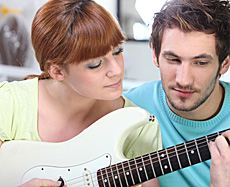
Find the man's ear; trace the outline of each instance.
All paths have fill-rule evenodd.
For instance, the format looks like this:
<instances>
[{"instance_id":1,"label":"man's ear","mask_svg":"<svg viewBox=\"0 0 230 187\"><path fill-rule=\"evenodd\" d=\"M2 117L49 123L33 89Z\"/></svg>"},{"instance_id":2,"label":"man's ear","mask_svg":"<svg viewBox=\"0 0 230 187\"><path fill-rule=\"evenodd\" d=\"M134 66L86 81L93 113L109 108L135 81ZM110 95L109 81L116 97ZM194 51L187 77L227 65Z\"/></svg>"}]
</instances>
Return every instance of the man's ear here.
<instances>
[{"instance_id":1,"label":"man's ear","mask_svg":"<svg viewBox=\"0 0 230 187\"><path fill-rule=\"evenodd\" d=\"M228 55L221 65L220 73L221 75L225 74L228 70L230 65L230 55Z\"/></svg>"},{"instance_id":2,"label":"man's ear","mask_svg":"<svg viewBox=\"0 0 230 187\"><path fill-rule=\"evenodd\" d=\"M155 65L155 66L159 68L159 64L158 61L155 50L152 44L152 49L153 61Z\"/></svg>"},{"instance_id":3,"label":"man's ear","mask_svg":"<svg viewBox=\"0 0 230 187\"><path fill-rule=\"evenodd\" d=\"M55 64L51 64L48 71L51 77L56 80L61 81L63 81L65 77L64 73L63 68L62 68L59 66Z\"/></svg>"}]
</instances>

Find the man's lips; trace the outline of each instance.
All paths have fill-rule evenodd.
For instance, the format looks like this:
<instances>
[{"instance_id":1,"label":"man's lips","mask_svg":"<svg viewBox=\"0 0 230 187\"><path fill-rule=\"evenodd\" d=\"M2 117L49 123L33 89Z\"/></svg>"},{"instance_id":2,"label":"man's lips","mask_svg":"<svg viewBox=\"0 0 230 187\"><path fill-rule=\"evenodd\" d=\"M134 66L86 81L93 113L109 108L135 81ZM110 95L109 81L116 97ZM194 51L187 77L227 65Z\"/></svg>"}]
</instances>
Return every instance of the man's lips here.
<instances>
[{"instance_id":1,"label":"man's lips","mask_svg":"<svg viewBox=\"0 0 230 187\"><path fill-rule=\"evenodd\" d=\"M190 97L196 92L194 91L188 90L174 89L174 90L178 96L183 97L187 97L185 98Z\"/></svg>"}]
</instances>

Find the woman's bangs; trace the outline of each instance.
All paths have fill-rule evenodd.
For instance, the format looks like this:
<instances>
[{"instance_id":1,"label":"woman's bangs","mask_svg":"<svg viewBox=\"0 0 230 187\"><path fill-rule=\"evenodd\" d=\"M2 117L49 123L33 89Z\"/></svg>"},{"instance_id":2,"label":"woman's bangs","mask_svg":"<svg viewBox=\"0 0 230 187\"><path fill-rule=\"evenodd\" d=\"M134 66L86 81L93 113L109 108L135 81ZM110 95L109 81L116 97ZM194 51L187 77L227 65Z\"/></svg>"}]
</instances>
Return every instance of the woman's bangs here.
<instances>
[{"instance_id":1,"label":"woman's bangs","mask_svg":"<svg viewBox=\"0 0 230 187\"><path fill-rule=\"evenodd\" d=\"M83 20L79 22L78 21L76 32L77 30L76 36L76 40L74 50L75 58L74 63L78 63L89 60L89 59L93 59L106 55L110 50L111 52L112 48L122 44L125 38L121 31L120 27L119 26L112 17L113 16L108 15L90 16L89 14L88 20Z\"/></svg>"}]
</instances>

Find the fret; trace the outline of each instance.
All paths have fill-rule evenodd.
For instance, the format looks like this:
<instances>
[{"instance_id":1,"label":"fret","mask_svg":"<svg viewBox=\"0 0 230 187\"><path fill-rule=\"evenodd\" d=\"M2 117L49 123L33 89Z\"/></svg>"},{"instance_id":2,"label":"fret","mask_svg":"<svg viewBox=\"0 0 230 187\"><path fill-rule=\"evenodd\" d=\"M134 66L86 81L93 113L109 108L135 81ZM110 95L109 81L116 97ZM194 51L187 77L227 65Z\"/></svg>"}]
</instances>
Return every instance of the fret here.
<instances>
[{"instance_id":1,"label":"fret","mask_svg":"<svg viewBox=\"0 0 230 187\"><path fill-rule=\"evenodd\" d=\"M179 168L177 169L182 169L182 168L179 157L177 150L177 148L178 147L174 146L176 154L177 160L178 160ZM175 169L174 168L174 170L175 170Z\"/></svg>"},{"instance_id":2,"label":"fret","mask_svg":"<svg viewBox=\"0 0 230 187\"><path fill-rule=\"evenodd\" d=\"M101 169L100 171L99 169L100 173L98 176L98 180L99 186L101 186L106 187L107 185L106 186L107 182L107 177L105 171L105 169Z\"/></svg>"},{"instance_id":3,"label":"fret","mask_svg":"<svg viewBox=\"0 0 230 187\"><path fill-rule=\"evenodd\" d=\"M151 170L148 170L153 172L150 173L149 171L149 175L151 174L154 176L151 178L156 178L156 175L155 170L153 165L153 161L151 155L152 154L149 154L150 162Z\"/></svg>"},{"instance_id":4,"label":"fret","mask_svg":"<svg viewBox=\"0 0 230 187\"><path fill-rule=\"evenodd\" d=\"M127 180L128 177L126 176L129 176L129 172L126 172L124 168L126 168L124 166L124 162L120 163L122 164L123 175L125 180L126 186L128 186L128 178Z\"/></svg>"},{"instance_id":5,"label":"fret","mask_svg":"<svg viewBox=\"0 0 230 187\"><path fill-rule=\"evenodd\" d=\"M172 172L170 171L170 167L169 164L170 166L167 156L166 148L165 150L162 150L158 152L158 156L160 164L161 164L161 169L163 170L162 173L162 174L166 174Z\"/></svg>"},{"instance_id":6,"label":"fret","mask_svg":"<svg viewBox=\"0 0 230 187\"><path fill-rule=\"evenodd\" d=\"M115 167L116 168L115 166L110 166L110 172L108 173L111 173L112 180L114 185L111 185L116 187L119 186L119 180L116 179L118 179L118 175L116 169L115 172L113 168Z\"/></svg>"},{"instance_id":7,"label":"fret","mask_svg":"<svg viewBox=\"0 0 230 187\"><path fill-rule=\"evenodd\" d=\"M171 172L173 171L171 163L169 158L168 149L164 149L166 150L166 154L170 168Z\"/></svg>"},{"instance_id":8,"label":"fret","mask_svg":"<svg viewBox=\"0 0 230 187\"><path fill-rule=\"evenodd\" d=\"M199 159L200 162L202 162L202 161L198 147L196 138L194 141L195 141L196 148Z\"/></svg>"},{"instance_id":9,"label":"fret","mask_svg":"<svg viewBox=\"0 0 230 187\"><path fill-rule=\"evenodd\" d=\"M177 148L177 150L179 158L182 168L186 167L190 165L189 163L187 154L185 150L185 145L184 144L180 144L176 146Z\"/></svg>"},{"instance_id":10,"label":"fret","mask_svg":"<svg viewBox=\"0 0 230 187\"><path fill-rule=\"evenodd\" d=\"M165 149L167 150L168 157L168 161L170 166L170 172L177 170L181 168L180 165L179 156L178 158L177 149L176 151L175 147L176 146Z\"/></svg>"},{"instance_id":11,"label":"fret","mask_svg":"<svg viewBox=\"0 0 230 187\"><path fill-rule=\"evenodd\" d=\"M200 160L197 147L196 143L197 142L193 140L188 142L187 141L186 146L187 151L190 161L191 165L192 165L196 164L200 162Z\"/></svg>"},{"instance_id":12,"label":"fret","mask_svg":"<svg viewBox=\"0 0 230 187\"><path fill-rule=\"evenodd\" d=\"M97 180L100 187L103 187L104 185L103 179L102 175L103 177L102 170L104 169L99 169L97 172Z\"/></svg>"},{"instance_id":13,"label":"fret","mask_svg":"<svg viewBox=\"0 0 230 187\"><path fill-rule=\"evenodd\" d=\"M156 177L154 169L152 164L152 160L150 154L146 154L148 155L142 156L143 165L145 166L144 169L145 167L146 179L148 180Z\"/></svg>"},{"instance_id":14,"label":"fret","mask_svg":"<svg viewBox=\"0 0 230 187\"><path fill-rule=\"evenodd\" d=\"M134 179L134 184L138 184L141 183L141 182L137 166L135 159L131 159L129 162L130 168L131 166L132 176L133 181Z\"/></svg>"},{"instance_id":15,"label":"fret","mask_svg":"<svg viewBox=\"0 0 230 187\"><path fill-rule=\"evenodd\" d=\"M127 186L126 178L125 174L123 170L123 163L118 163L120 164L116 164L116 168L118 175L121 186L125 186L123 187Z\"/></svg>"},{"instance_id":16,"label":"fret","mask_svg":"<svg viewBox=\"0 0 230 187\"><path fill-rule=\"evenodd\" d=\"M152 153L151 160L152 160L152 164L154 169L155 177L159 177L159 176L163 175L160 163L160 161L158 157L158 152L154 152L156 153Z\"/></svg>"},{"instance_id":17,"label":"fret","mask_svg":"<svg viewBox=\"0 0 230 187\"><path fill-rule=\"evenodd\" d=\"M222 134L222 132L218 132L210 135L205 136L207 144L211 141L215 141L216 138Z\"/></svg>"},{"instance_id":18,"label":"fret","mask_svg":"<svg viewBox=\"0 0 230 187\"><path fill-rule=\"evenodd\" d=\"M117 173L114 174L115 178L115 179L117 182L116 183L118 187L120 183L120 186L122 186L122 184L121 179L119 174L119 170L117 166L117 163L115 166L116 170L114 171Z\"/></svg>"},{"instance_id":19,"label":"fret","mask_svg":"<svg viewBox=\"0 0 230 187\"><path fill-rule=\"evenodd\" d=\"M205 136L205 139L208 146L209 142L209 141L207 136Z\"/></svg>"},{"instance_id":20,"label":"fret","mask_svg":"<svg viewBox=\"0 0 230 187\"><path fill-rule=\"evenodd\" d=\"M199 138L197 139L198 149L200 153L201 159L203 161L210 159L211 157L208 145L208 142L206 137L201 137L203 138Z\"/></svg>"},{"instance_id":21,"label":"fret","mask_svg":"<svg viewBox=\"0 0 230 187\"><path fill-rule=\"evenodd\" d=\"M127 185L130 186L134 185L136 183L133 182L132 173L132 169L130 167L130 162L129 161L125 161L124 163L123 161L123 171L126 181Z\"/></svg>"},{"instance_id":22,"label":"fret","mask_svg":"<svg viewBox=\"0 0 230 187\"><path fill-rule=\"evenodd\" d=\"M105 168L106 173L105 171L107 180L105 181L105 185L109 187L111 187L111 183L110 179L111 181L110 177L111 178L108 174L108 167Z\"/></svg>"},{"instance_id":23,"label":"fret","mask_svg":"<svg viewBox=\"0 0 230 187\"><path fill-rule=\"evenodd\" d=\"M188 152L186 145L186 143L184 143L185 150L188 160L190 166L191 164L191 163Z\"/></svg>"},{"instance_id":24,"label":"fret","mask_svg":"<svg viewBox=\"0 0 230 187\"><path fill-rule=\"evenodd\" d=\"M135 157L133 160L134 160L136 168L137 175L140 182L141 184L142 181L140 175L139 170L143 170L139 168L138 167L138 166L136 162L136 161Z\"/></svg>"},{"instance_id":25,"label":"fret","mask_svg":"<svg viewBox=\"0 0 230 187\"><path fill-rule=\"evenodd\" d=\"M149 180L146 169L146 164L145 164L143 156L141 156L142 162L142 163L144 170L146 180L144 180L142 177L142 181L145 181Z\"/></svg>"},{"instance_id":26,"label":"fret","mask_svg":"<svg viewBox=\"0 0 230 187\"><path fill-rule=\"evenodd\" d=\"M132 171L130 164L130 161L128 161L128 165L130 172L131 170L130 174L132 182L132 185L135 185L134 179Z\"/></svg>"},{"instance_id":27,"label":"fret","mask_svg":"<svg viewBox=\"0 0 230 187\"><path fill-rule=\"evenodd\" d=\"M159 154L159 152L157 152L157 154L160 166L162 174L163 176L164 174L164 172L161 161Z\"/></svg>"}]
</instances>

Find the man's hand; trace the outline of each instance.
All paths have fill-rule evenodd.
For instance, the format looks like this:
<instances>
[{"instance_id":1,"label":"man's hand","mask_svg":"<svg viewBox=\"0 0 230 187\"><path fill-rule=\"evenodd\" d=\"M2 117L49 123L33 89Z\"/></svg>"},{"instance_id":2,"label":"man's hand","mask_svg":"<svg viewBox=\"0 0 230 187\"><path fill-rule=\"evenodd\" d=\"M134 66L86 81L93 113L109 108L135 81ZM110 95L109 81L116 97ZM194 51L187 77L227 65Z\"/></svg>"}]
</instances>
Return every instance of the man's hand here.
<instances>
[{"instance_id":1,"label":"man's hand","mask_svg":"<svg viewBox=\"0 0 230 187\"><path fill-rule=\"evenodd\" d=\"M210 178L210 187L229 187L230 185L230 144L229 146L230 138L230 130L226 131L222 134L223 135L217 137L215 141L216 142L210 142L209 146L211 154L211 159Z\"/></svg>"}]
</instances>

